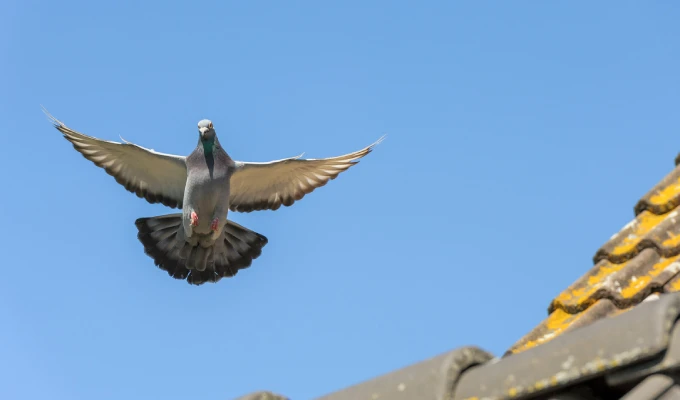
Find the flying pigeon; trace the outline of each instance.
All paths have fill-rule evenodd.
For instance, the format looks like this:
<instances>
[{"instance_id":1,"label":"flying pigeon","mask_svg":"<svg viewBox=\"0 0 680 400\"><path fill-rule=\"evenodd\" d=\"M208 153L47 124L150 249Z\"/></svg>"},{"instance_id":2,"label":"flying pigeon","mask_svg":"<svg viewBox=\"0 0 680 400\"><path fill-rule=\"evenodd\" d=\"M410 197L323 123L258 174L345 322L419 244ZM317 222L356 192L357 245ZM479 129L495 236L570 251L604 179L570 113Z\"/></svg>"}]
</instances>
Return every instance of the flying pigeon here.
<instances>
[{"instance_id":1,"label":"flying pigeon","mask_svg":"<svg viewBox=\"0 0 680 400\"><path fill-rule=\"evenodd\" d=\"M233 160L219 142L212 121L205 119L198 122L198 142L196 148L186 157L162 153L133 144L121 138L122 143L103 140L72 130L43 109L56 129L87 159L102 168L127 190L153 204L160 203L168 207L182 209L181 213L142 218L135 220L139 240L156 265L174 278L184 280L194 285L218 281L225 277L232 277L241 269L247 268L261 253L268 241L266 237L227 219L228 212L250 212L258 210L276 210L282 206L289 206L353 166L383 140L385 136L362 150L341 156L323 159L304 159L299 156L268 162L244 162Z\"/></svg>"}]
</instances>

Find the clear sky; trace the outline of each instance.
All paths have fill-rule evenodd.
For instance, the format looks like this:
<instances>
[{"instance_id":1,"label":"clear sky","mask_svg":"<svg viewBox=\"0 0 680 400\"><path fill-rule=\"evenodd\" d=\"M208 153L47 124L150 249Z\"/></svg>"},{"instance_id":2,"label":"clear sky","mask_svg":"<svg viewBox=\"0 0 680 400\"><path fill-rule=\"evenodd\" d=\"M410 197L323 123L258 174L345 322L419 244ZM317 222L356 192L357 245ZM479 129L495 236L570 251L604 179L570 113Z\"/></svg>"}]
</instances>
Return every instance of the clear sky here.
<instances>
[{"instance_id":1,"label":"clear sky","mask_svg":"<svg viewBox=\"0 0 680 400\"><path fill-rule=\"evenodd\" d=\"M346 1L338 2L131 2L8 0L0 17L0 112L3 228L0 232L3 274L0 284L0 399L228 399L265 388L298 399L309 399L460 346L474 344L499 355L544 318L550 300L590 268L595 250L632 218L634 203L671 170L680 146L680 4L652 1L452 2ZM387 140L362 162L290 208L229 216L270 239L261 257L234 278L198 287L173 279L155 267L136 238L135 218L175 212L137 198L72 149L41 113L41 104L72 128L108 140L123 138L155 150L186 155L196 146L198 120L211 118L227 151L237 160L266 161L305 153L309 157L327 157L357 150L387 133Z\"/></svg>"}]
</instances>

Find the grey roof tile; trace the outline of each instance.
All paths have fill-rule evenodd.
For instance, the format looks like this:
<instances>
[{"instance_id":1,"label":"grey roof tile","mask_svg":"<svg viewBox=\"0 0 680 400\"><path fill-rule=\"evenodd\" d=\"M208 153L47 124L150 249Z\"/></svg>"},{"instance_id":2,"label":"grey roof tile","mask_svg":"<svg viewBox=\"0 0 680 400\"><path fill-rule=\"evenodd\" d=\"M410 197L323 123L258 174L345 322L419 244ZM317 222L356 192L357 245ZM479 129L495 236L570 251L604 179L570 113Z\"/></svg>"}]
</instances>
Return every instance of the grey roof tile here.
<instances>
[{"instance_id":1,"label":"grey roof tile","mask_svg":"<svg viewBox=\"0 0 680 400\"><path fill-rule=\"evenodd\" d=\"M289 398L267 391L259 391L254 393L252 393L238 398L235 400L290 400Z\"/></svg>"},{"instance_id":2,"label":"grey roof tile","mask_svg":"<svg viewBox=\"0 0 680 400\"><path fill-rule=\"evenodd\" d=\"M492 355L476 347L464 347L415 364L319 398L319 400L420 400L437 400L450 399L452 390L456 385L462 372L471 367L492 360Z\"/></svg>"},{"instance_id":3,"label":"grey roof tile","mask_svg":"<svg viewBox=\"0 0 680 400\"><path fill-rule=\"evenodd\" d=\"M572 330L586 326L605 317L616 315L622 311L615 306L611 300L607 299L603 299L598 301L584 311L575 314L571 314L561 309L558 309L550 313L549 317L522 338L507 351L504 356L509 356L548 342Z\"/></svg>"},{"instance_id":4,"label":"grey roof tile","mask_svg":"<svg viewBox=\"0 0 680 400\"><path fill-rule=\"evenodd\" d=\"M572 386L587 379L592 379L641 361L650 359L663 353L668 345L672 326L680 315L680 294L661 295L658 300L644 303L614 318L604 318L584 327L574 330L547 343L504 358L496 362L487 363L470 369L463 374L455 390L455 400L470 400L475 399L496 400L525 398Z\"/></svg>"},{"instance_id":5,"label":"grey roof tile","mask_svg":"<svg viewBox=\"0 0 680 400\"><path fill-rule=\"evenodd\" d=\"M680 324L677 319L670 321L667 334L668 338L668 342L667 349L652 360L646 363L633 366L633 367L621 370L611 374L606 377L607 384L614 386L641 379L649 375L660 373L668 373L673 371L677 371L680 367ZM680 294L675 293L672 295L664 295L659 298L664 298L672 296L680 296Z\"/></svg>"},{"instance_id":6,"label":"grey roof tile","mask_svg":"<svg viewBox=\"0 0 680 400\"><path fill-rule=\"evenodd\" d=\"M672 378L665 375L656 374L651 376L650 376L644 380L632 390L622 397L621 400L644 400L659 399L671 389L675 386L674 381Z\"/></svg>"}]
</instances>

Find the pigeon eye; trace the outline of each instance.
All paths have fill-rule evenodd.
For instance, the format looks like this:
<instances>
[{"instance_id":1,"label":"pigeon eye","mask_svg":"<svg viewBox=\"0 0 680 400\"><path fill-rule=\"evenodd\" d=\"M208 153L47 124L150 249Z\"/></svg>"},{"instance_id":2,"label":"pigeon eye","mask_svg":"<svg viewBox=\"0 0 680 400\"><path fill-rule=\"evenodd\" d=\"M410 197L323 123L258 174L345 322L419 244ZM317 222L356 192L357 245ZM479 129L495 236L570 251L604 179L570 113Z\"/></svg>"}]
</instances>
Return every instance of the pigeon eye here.
<instances>
[{"instance_id":1,"label":"pigeon eye","mask_svg":"<svg viewBox=\"0 0 680 400\"><path fill-rule=\"evenodd\" d=\"M213 127L212 121L209 125L209 128L212 129Z\"/></svg>"}]
</instances>

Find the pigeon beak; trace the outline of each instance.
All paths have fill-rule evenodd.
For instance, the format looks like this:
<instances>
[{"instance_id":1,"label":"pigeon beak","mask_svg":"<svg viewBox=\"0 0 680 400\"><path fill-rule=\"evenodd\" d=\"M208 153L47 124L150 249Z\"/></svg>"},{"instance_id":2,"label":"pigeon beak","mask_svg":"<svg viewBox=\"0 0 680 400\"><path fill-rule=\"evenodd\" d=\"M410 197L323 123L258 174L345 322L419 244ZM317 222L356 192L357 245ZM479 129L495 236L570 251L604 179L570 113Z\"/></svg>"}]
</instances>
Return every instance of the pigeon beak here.
<instances>
[{"instance_id":1,"label":"pigeon beak","mask_svg":"<svg viewBox=\"0 0 680 400\"><path fill-rule=\"evenodd\" d=\"M205 127L201 127L200 129L199 127L199 133L200 131L201 138L205 138L206 133L209 131L209 128Z\"/></svg>"}]
</instances>

